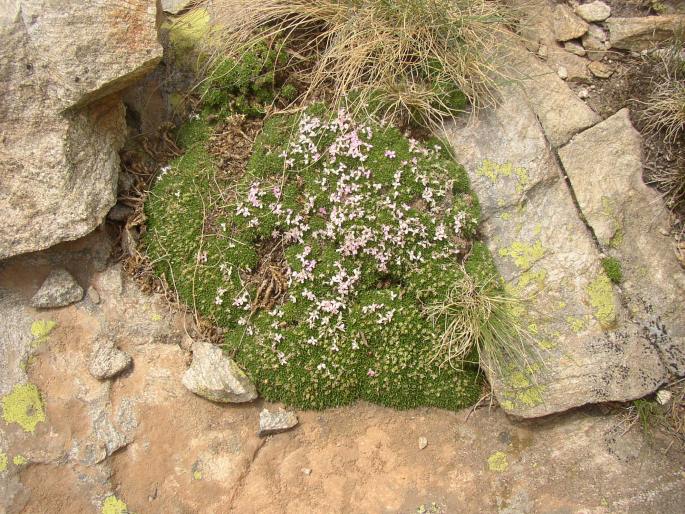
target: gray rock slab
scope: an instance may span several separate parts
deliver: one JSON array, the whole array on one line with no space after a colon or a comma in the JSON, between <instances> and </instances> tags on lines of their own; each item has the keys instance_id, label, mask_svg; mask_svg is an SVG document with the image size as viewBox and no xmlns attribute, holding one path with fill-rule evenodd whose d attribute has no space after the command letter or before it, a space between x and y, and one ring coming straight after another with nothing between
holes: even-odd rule
<instances>
[{"instance_id":1,"label":"gray rock slab","mask_svg":"<svg viewBox=\"0 0 685 514\"><path fill-rule=\"evenodd\" d=\"M35 308L45 309L63 307L79 301L83 299L84 293L83 289L76 281L70 273L64 269L55 269L47 277L39 289L31 299L31 305Z\"/></svg>"},{"instance_id":2,"label":"gray rock slab","mask_svg":"<svg viewBox=\"0 0 685 514\"><path fill-rule=\"evenodd\" d=\"M615 48L639 52L655 47L658 43L673 37L675 33L685 27L685 15L668 15L666 16L656 16L625 18L612 17L606 21L609 31L611 46Z\"/></svg>"},{"instance_id":3,"label":"gray rock slab","mask_svg":"<svg viewBox=\"0 0 685 514\"><path fill-rule=\"evenodd\" d=\"M295 413L291 411L277 410L279 411L270 411L265 408L260 412L259 423L259 430L258 435L262 437L283 432L294 428L298 423L298 419Z\"/></svg>"},{"instance_id":4,"label":"gray rock slab","mask_svg":"<svg viewBox=\"0 0 685 514\"><path fill-rule=\"evenodd\" d=\"M673 250L673 239L668 235L669 215L658 193L645 185L642 179L642 138L631 122L628 109L623 109L610 118L574 137L569 144L559 150L559 156L570 179L581 209L606 253L618 259L621 264L623 275L622 287L632 319L659 351L663 361L670 371L677 375L685 375L685 310L682 305L685 298L685 272L679 264Z\"/></svg>"},{"instance_id":5,"label":"gray rock slab","mask_svg":"<svg viewBox=\"0 0 685 514\"><path fill-rule=\"evenodd\" d=\"M252 401L258 397L255 386L237 364L218 347L206 342L194 342L193 347L193 357L191 366L182 377L183 385L192 392L209 400L222 403L239 403Z\"/></svg>"},{"instance_id":6,"label":"gray rock slab","mask_svg":"<svg viewBox=\"0 0 685 514\"><path fill-rule=\"evenodd\" d=\"M601 255L588 229L580 219L567 185L534 110L523 95L513 89L507 91L502 104L468 124L456 124L446 133L458 160L466 167L483 209L482 233L500 271L512 292L531 300L523 319L536 339L544 365L533 381L522 375L490 377L497 397L506 412L524 417L542 416L588 403L613 400L623 401L641 397L654 391L666 379L666 371L656 350L627 319L618 295L601 268Z\"/></svg>"},{"instance_id":7,"label":"gray rock slab","mask_svg":"<svg viewBox=\"0 0 685 514\"><path fill-rule=\"evenodd\" d=\"M4 93L0 106L0 212L3 222L0 226L0 259L23 253L44 249L63 241L70 241L86 235L100 224L115 201L119 160L118 153L126 137L125 112L123 104L114 94L136 81L159 62L163 51L157 39L155 2L136 0L125 2L93 3L76 1L18 0L0 16L0 87Z\"/></svg>"}]
</instances>

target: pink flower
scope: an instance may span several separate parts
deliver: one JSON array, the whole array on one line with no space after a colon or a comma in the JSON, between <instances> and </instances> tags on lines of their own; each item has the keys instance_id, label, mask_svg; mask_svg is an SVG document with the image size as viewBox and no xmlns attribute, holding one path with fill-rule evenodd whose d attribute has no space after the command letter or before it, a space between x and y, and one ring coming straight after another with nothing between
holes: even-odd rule
<instances>
[{"instance_id":1,"label":"pink flower","mask_svg":"<svg viewBox=\"0 0 685 514\"><path fill-rule=\"evenodd\" d=\"M370 368L367 372L367 376L372 377L374 377L378 375L379 374L375 371L371 369Z\"/></svg>"},{"instance_id":2,"label":"pink flower","mask_svg":"<svg viewBox=\"0 0 685 514\"><path fill-rule=\"evenodd\" d=\"M390 159L394 159L396 156L396 152L391 150L386 150L384 156Z\"/></svg>"}]
</instances>

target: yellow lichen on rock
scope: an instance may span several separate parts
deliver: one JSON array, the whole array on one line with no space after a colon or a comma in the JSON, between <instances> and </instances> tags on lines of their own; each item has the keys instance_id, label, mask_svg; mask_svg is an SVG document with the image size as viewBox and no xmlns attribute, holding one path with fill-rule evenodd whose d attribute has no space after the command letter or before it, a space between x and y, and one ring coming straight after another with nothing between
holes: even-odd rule
<instances>
[{"instance_id":1,"label":"yellow lichen on rock","mask_svg":"<svg viewBox=\"0 0 685 514\"><path fill-rule=\"evenodd\" d=\"M34 432L38 423L43 422L46 420L43 404L39 390L35 385L30 383L15 386L12 391L1 399L3 414L3 418L6 423L16 423L20 425L25 432Z\"/></svg>"},{"instance_id":2,"label":"yellow lichen on rock","mask_svg":"<svg viewBox=\"0 0 685 514\"><path fill-rule=\"evenodd\" d=\"M28 460L22 455L15 455L13 459L13 464L16 466L20 466L24 465L28 463Z\"/></svg>"},{"instance_id":3,"label":"yellow lichen on rock","mask_svg":"<svg viewBox=\"0 0 685 514\"><path fill-rule=\"evenodd\" d=\"M128 508L126 504L115 496L111 495L112 496L107 497L103 503L101 511L101 514L129 514Z\"/></svg>"},{"instance_id":4,"label":"yellow lichen on rock","mask_svg":"<svg viewBox=\"0 0 685 514\"><path fill-rule=\"evenodd\" d=\"M529 178L527 170L521 167L514 167L512 163L508 162L500 164L485 158L481 164L481 166L476 170L476 174L482 176L489 178L493 183L497 182L500 178L504 177L506 178L515 177L517 181L515 188L517 193L521 193L529 182Z\"/></svg>"},{"instance_id":5,"label":"yellow lichen on rock","mask_svg":"<svg viewBox=\"0 0 685 514\"><path fill-rule=\"evenodd\" d=\"M501 248L499 251L500 256L505 257L510 257L518 268L523 270L527 270L536 262L543 258L545 254L545 251L540 240L536 240L533 244L529 244L519 241L514 241L509 247Z\"/></svg>"},{"instance_id":6,"label":"yellow lichen on rock","mask_svg":"<svg viewBox=\"0 0 685 514\"><path fill-rule=\"evenodd\" d=\"M2 452L0 452L0 473L4 472L7 468L8 462L8 457L6 453Z\"/></svg>"},{"instance_id":7,"label":"yellow lichen on rock","mask_svg":"<svg viewBox=\"0 0 685 514\"><path fill-rule=\"evenodd\" d=\"M50 320L37 320L32 323L30 331L34 339L32 343L34 347L35 346L39 346L47 341L50 334L55 328L58 324L54 321Z\"/></svg>"},{"instance_id":8,"label":"yellow lichen on rock","mask_svg":"<svg viewBox=\"0 0 685 514\"><path fill-rule=\"evenodd\" d=\"M501 451L497 451L491 455L488 459L488 468L492 471L497 472L501 472L505 471L508 467L508 463L506 454Z\"/></svg>"},{"instance_id":9,"label":"yellow lichen on rock","mask_svg":"<svg viewBox=\"0 0 685 514\"><path fill-rule=\"evenodd\" d=\"M590 303L593 308L595 317L604 329L611 328L616 322L616 307L612 284L608 276L602 274L589 284L587 288L587 292L590 299Z\"/></svg>"}]
</instances>

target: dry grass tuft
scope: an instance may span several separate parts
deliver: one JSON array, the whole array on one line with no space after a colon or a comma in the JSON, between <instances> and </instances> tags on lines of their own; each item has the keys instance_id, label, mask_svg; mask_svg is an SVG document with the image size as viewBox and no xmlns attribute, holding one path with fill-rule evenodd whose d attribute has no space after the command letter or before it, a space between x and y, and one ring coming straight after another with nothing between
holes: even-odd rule
<instances>
[{"instance_id":1,"label":"dry grass tuft","mask_svg":"<svg viewBox=\"0 0 685 514\"><path fill-rule=\"evenodd\" d=\"M315 98L324 90L330 91L333 105L342 105L352 100L353 107L390 121L403 122L411 120L424 124L434 124L462 109L466 99L476 108L492 105L496 100L498 84L507 79L503 72L507 46L513 35L506 29L512 18L497 0L214 0L212 10L217 13L212 36L208 41L213 57L210 62L217 63L227 56L236 56L261 43L284 42L296 62L294 68L307 71L301 76L307 87L300 100Z\"/></svg>"},{"instance_id":2,"label":"dry grass tuft","mask_svg":"<svg viewBox=\"0 0 685 514\"><path fill-rule=\"evenodd\" d=\"M540 369L542 359L537 349L537 342L522 322L520 314L524 309L523 300L509 295L496 286L494 278L484 282L478 282L464 271L461 280L457 281L443 300L425 307L423 312L443 336L435 350L435 359L440 359L442 364L462 363L468 360L475 348L480 365L493 376L502 378L519 371L529 378L533 372Z\"/></svg>"},{"instance_id":3,"label":"dry grass tuft","mask_svg":"<svg viewBox=\"0 0 685 514\"><path fill-rule=\"evenodd\" d=\"M660 50L657 55L664 73L655 79L654 89L647 100L644 115L647 121L646 128L651 132L663 131L667 140L673 142L685 131L685 51L682 42L675 42L673 46Z\"/></svg>"},{"instance_id":4,"label":"dry grass tuft","mask_svg":"<svg viewBox=\"0 0 685 514\"><path fill-rule=\"evenodd\" d=\"M649 133L662 137L666 143L675 146L685 143L685 49L683 35L673 39L673 44L669 47L658 50L653 54L658 61L658 70L653 79L653 89L645 101L639 102L642 106L641 116L645 123L644 129ZM677 165L664 169L651 178L660 190L665 191L671 206L678 209L685 205L685 168Z\"/></svg>"}]
</instances>

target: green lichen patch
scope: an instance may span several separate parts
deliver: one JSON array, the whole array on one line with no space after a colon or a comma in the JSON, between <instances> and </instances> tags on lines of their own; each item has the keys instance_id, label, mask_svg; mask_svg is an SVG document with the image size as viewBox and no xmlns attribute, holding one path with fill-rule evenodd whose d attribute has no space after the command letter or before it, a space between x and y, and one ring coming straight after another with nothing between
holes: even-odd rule
<instances>
[{"instance_id":1,"label":"green lichen patch","mask_svg":"<svg viewBox=\"0 0 685 514\"><path fill-rule=\"evenodd\" d=\"M601 274L587 286L587 291L593 311L594 316L600 323L603 328L608 329L614 326L616 322L616 310L615 299L612 284L609 278L606 274Z\"/></svg>"},{"instance_id":2,"label":"green lichen patch","mask_svg":"<svg viewBox=\"0 0 685 514\"><path fill-rule=\"evenodd\" d=\"M3 414L3 418L6 423L16 423L20 425L24 431L33 433L38 423L43 422L46 420L43 404L39 390L34 384L22 384L14 387L12 391L1 399Z\"/></svg>"},{"instance_id":3,"label":"green lichen patch","mask_svg":"<svg viewBox=\"0 0 685 514\"><path fill-rule=\"evenodd\" d=\"M506 453L501 451L497 451L488 457L487 463L489 471L498 472L505 472L508 468L508 462Z\"/></svg>"},{"instance_id":4,"label":"green lichen patch","mask_svg":"<svg viewBox=\"0 0 685 514\"><path fill-rule=\"evenodd\" d=\"M532 265L543 258L545 254L545 250L540 240L536 240L534 243L530 244L520 241L514 241L509 247L501 248L499 251L500 256L505 257L509 257L519 269L524 270L530 269Z\"/></svg>"},{"instance_id":5,"label":"green lichen patch","mask_svg":"<svg viewBox=\"0 0 685 514\"><path fill-rule=\"evenodd\" d=\"M0 473L6 471L8 464L8 457L6 453L0 451Z\"/></svg>"},{"instance_id":6,"label":"green lichen patch","mask_svg":"<svg viewBox=\"0 0 685 514\"><path fill-rule=\"evenodd\" d=\"M602 258L601 264L606 274L613 283L617 284L621 283L622 279L622 269L621 264L619 260L613 257Z\"/></svg>"},{"instance_id":7,"label":"green lichen patch","mask_svg":"<svg viewBox=\"0 0 685 514\"><path fill-rule=\"evenodd\" d=\"M101 514L129 514L128 508L126 504L115 496L111 495L104 500L101 510Z\"/></svg>"},{"instance_id":8,"label":"green lichen patch","mask_svg":"<svg viewBox=\"0 0 685 514\"><path fill-rule=\"evenodd\" d=\"M225 174L207 147L213 130L203 113L178 134L186 151L155 184L145 209L148 216L147 250L159 273L176 286L181 299L224 328L226 348L253 379L263 398L305 408L319 408L346 404L361 399L402 408L428 405L456 409L472 403L479 397L480 379L475 365L441 366L433 358L439 329L424 316L422 306L442 299L465 271L478 280L491 281L498 274L486 246L474 242L480 211L465 172L436 140L421 144L391 127L356 122L343 111L332 114L319 105L300 115L270 118L264 126L243 174Z\"/></svg>"}]
</instances>

